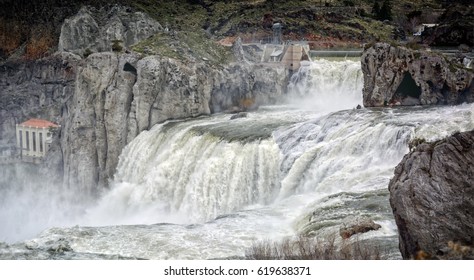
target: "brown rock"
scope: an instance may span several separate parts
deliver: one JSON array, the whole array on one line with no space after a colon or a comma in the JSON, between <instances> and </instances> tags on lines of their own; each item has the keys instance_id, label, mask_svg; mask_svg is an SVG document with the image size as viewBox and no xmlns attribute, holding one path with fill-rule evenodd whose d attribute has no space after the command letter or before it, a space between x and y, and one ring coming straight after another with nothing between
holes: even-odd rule
<instances>
[{"instance_id":1,"label":"brown rock","mask_svg":"<svg viewBox=\"0 0 474 280\"><path fill-rule=\"evenodd\" d=\"M381 228L381 225L377 224L373 221L369 219L363 219L359 220L356 220L355 222L345 226L341 227L339 231L340 235L343 239L347 239L356 234L363 233L374 230L377 230Z\"/></svg>"}]
</instances>

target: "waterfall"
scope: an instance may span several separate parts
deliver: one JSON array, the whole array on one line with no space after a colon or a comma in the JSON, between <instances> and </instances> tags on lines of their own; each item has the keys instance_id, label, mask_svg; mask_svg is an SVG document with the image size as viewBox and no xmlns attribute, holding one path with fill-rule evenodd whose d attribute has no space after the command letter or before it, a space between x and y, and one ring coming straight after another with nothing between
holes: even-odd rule
<instances>
[{"instance_id":1,"label":"waterfall","mask_svg":"<svg viewBox=\"0 0 474 280\"><path fill-rule=\"evenodd\" d=\"M280 173L281 153L272 133L278 129L302 120L281 115L282 111L269 116L269 114L251 113L248 118L231 121L226 115L187 121L172 121L158 125L149 131L143 132L126 147L122 153L114 181L114 189L103 198L98 208L90 211L90 220L92 224L113 224L154 223L158 222L189 223L204 222L252 205L266 205L274 202L280 192L282 178ZM323 60L304 67L293 77L290 96L299 102L302 97L317 100L320 104L330 103L336 98L346 98L349 92L350 98L344 102L338 102L339 106L354 107L358 104L354 101L361 93L353 93L361 86L360 63L351 61L331 62ZM295 115L294 111L287 114Z\"/></svg>"},{"instance_id":2,"label":"waterfall","mask_svg":"<svg viewBox=\"0 0 474 280\"><path fill-rule=\"evenodd\" d=\"M408 142L415 137L433 141L456 132L474 129L474 104L445 107L432 107L353 109L361 100L362 77L359 62L349 61L331 62L320 60L303 67L292 78L287 104L275 106L264 106L242 118L231 120L230 115L222 114L185 120L167 121L139 134L122 152L111 186L94 206L68 224L56 224L65 228L51 228L27 243L29 247L47 248L60 242L68 241L74 253L115 255L160 259L191 259L224 258L244 255L246 249L256 241L264 239L277 240L300 233L318 237L337 235L340 226L359 217L368 217L382 226L379 230L365 233L358 238L389 248L389 258L399 258L396 227L388 200L389 196L387 187L396 166L408 151ZM68 227L71 223L79 226Z\"/></svg>"},{"instance_id":3,"label":"waterfall","mask_svg":"<svg viewBox=\"0 0 474 280\"><path fill-rule=\"evenodd\" d=\"M362 103L362 97L363 77L360 62L348 60L340 61L330 61L321 59L308 64L302 65L298 71L291 78L290 83L288 88L289 94L288 102L297 106L303 109L324 112L331 112L353 108Z\"/></svg>"},{"instance_id":4,"label":"waterfall","mask_svg":"<svg viewBox=\"0 0 474 280\"><path fill-rule=\"evenodd\" d=\"M229 122L228 115L212 119L207 119L171 122L155 126L152 130L141 133L122 153L116 175L113 191L102 199L102 206L94 211L103 211L107 209L113 209L111 213L101 214L105 223L115 222L114 217L118 218L120 223L140 223L165 222L191 223L204 222L220 215L230 213L252 204L266 204L272 201L279 189L279 148L271 138L247 140L261 134L259 130L251 131L239 139L232 139L237 136L227 134L226 127L219 127L224 122ZM236 129L249 121L247 120L233 120Z\"/></svg>"},{"instance_id":5,"label":"waterfall","mask_svg":"<svg viewBox=\"0 0 474 280\"><path fill-rule=\"evenodd\" d=\"M392 167L396 165L408 150L407 143L414 130L410 126L389 124L382 114L356 110L350 110L330 114L316 120L297 125L290 129L278 133L277 140L285 154L282 163L282 168L287 174L282 183L281 197L286 197L295 193L317 192L321 196L341 191L368 191L372 185L371 180L376 180L381 173L388 177Z\"/></svg>"}]
</instances>

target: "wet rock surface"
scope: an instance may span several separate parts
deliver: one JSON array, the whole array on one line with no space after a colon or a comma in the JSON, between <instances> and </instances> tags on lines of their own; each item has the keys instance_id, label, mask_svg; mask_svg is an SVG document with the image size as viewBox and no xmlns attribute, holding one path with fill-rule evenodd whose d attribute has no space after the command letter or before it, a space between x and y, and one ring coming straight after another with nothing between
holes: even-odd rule
<instances>
[{"instance_id":1,"label":"wet rock surface","mask_svg":"<svg viewBox=\"0 0 474 280\"><path fill-rule=\"evenodd\" d=\"M426 258L437 258L441 259L458 258L473 259L472 248L474 241L474 131L457 133L445 139L432 143L421 143L409 154L405 156L401 163L396 167L395 174L389 184L390 196L390 202L395 218L399 232L400 250L404 259L420 258L420 254Z\"/></svg>"},{"instance_id":2,"label":"wet rock surface","mask_svg":"<svg viewBox=\"0 0 474 280\"><path fill-rule=\"evenodd\" d=\"M358 219L341 227L339 231L340 236L344 239L347 239L354 235L374 230L378 230L382 226L369 219Z\"/></svg>"}]
</instances>

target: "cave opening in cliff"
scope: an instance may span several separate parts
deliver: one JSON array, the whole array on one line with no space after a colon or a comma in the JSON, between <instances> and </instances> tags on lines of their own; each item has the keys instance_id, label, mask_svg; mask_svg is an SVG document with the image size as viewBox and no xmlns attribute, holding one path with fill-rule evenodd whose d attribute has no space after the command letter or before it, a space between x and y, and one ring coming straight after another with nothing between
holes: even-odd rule
<instances>
[{"instance_id":1,"label":"cave opening in cliff","mask_svg":"<svg viewBox=\"0 0 474 280\"><path fill-rule=\"evenodd\" d=\"M124 71L130 72L135 75L137 75L137 69L129 63L127 61L124 65L123 70Z\"/></svg>"},{"instance_id":2,"label":"cave opening in cliff","mask_svg":"<svg viewBox=\"0 0 474 280\"><path fill-rule=\"evenodd\" d=\"M419 98L421 94L421 90L420 86L418 86L413 78L409 72L405 72L402 80L395 93L395 95L401 99L402 100L406 99L408 97L419 99Z\"/></svg>"}]
</instances>

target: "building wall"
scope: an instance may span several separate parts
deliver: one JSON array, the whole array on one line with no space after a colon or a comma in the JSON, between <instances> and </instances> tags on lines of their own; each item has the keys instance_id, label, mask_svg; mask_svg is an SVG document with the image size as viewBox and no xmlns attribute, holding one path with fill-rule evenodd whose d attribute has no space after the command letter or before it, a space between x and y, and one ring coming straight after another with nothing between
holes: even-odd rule
<instances>
[{"instance_id":1,"label":"building wall","mask_svg":"<svg viewBox=\"0 0 474 280\"><path fill-rule=\"evenodd\" d=\"M284 55L282 59L282 63L289 69L294 71L299 69L301 60L303 56L303 52L304 50L302 46L300 45L290 45Z\"/></svg>"},{"instance_id":2,"label":"building wall","mask_svg":"<svg viewBox=\"0 0 474 280\"><path fill-rule=\"evenodd\" d=\"M49 128L29 127L18 125L17 124L16 129L17 147L19 148L22 156L31 157L44 157L46 154L48 149L51 142L51 137L49 133Z\"/></svg>"}]
</instances>

